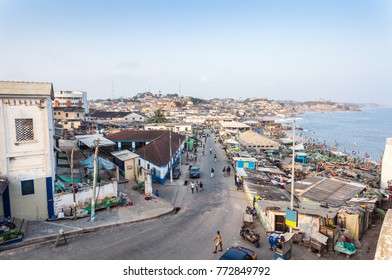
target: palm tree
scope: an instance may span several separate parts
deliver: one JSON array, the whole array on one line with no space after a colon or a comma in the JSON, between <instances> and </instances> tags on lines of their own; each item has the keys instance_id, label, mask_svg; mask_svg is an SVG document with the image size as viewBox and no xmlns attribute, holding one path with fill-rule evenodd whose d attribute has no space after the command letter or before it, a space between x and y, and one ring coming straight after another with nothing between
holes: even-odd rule
<instances>
[{"instance_id":1,"label":"palm tree","mask_svg":"<svg viewBox=\"0 0 392 280\"><path fill-rule=\"evenodd\" d=\"M149 123L167 123L168 121L165 116L162 110L160 109L159 109L154 112L154 116L149 119L148 122Z\"/></svg>"}]
</instances>

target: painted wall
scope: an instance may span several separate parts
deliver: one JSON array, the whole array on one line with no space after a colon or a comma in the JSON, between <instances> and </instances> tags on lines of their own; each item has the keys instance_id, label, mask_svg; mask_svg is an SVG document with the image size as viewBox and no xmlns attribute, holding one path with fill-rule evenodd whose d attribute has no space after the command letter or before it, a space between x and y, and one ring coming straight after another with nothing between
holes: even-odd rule
<instances>
[{"instance_id":1,"label":"painted wall","mask_svg":"<svg viewBox=\"0 0 392 280\"><path fill-rule=\"evenodd\" d=\"M54 201L54 212L57 214L62 211L62 209L66 210L73 206L73 193L67 193L65 194L55 194L53 199ZM118 188L117 181L112 181L112 182L102 186L96 188L96 193L99 194L97 202L99 203L103 198L117 196L117 192ZM79 208L84 207L91 203L92 195L92 187L89 187L78 190L76 194L77 207Z\"/></svg>"},{"instance_id":2,"label":"painted wall","mask_svg":"<svg viewBox=\"0 0 392 280\"><path fill-rule=\"evenodd\" d=\"M319 217L310 216L310 215L299 214L298 217L298 227L299 231L303 232L303 237L306 238L310 236L313 232L318 232L319 230ZM260 214L261 221L265 230L268 231L275 231L275 216L278 215L284 215L285 217L285 212L277 211L272 211L269 210L265 211L261 211Z\"/></svg>"},{"instance_id":3,"label":"painted wall","mask_svg":"<svg viewBox=\"0 0 392 280\"><path fill-rule=\"evenodd\" d=\"M388 181L392 179L392 138L387 138L384 152L382 160L381 179L381 188L383 188L384 189L388 187Z\"/></svg>"},{"instance_id":4,"label":"painted wall","mask_svg":"<svg viewBox=\"0 0 392 280\"><path fill-rule=\"evenodd\" d=\"M42 220L48 218L47 198L46 189L46 177L54 178L55 170L54 136L52 100L48 98L5 98L0 101L0 114L2 117L0 121L0 176L6 176L10 182L9 187L11 207L11 216L32 220ZM21 142L16 141L15 119L33 119L33 140ZM34 194L26 195L22 196L21 181L25 180L34 180Z\"/></svg>"},{"instance_id":5,"label":"painted wall","mask_svg":"<svg viewBox=\"0 0 392 280\"><path fill-rule=\"evenodd\" d=\"M46 189L46 178L37 178L33 179L34 183L34 194L22 195L22 188L20 180L11 180L9 184L9 188L11 204L11 214L13 217L25 219L30 220L44 220L48 218L47 200ZM23 179L29 179L27 176Z\"/></svg>"},{"instance_id":6,"label":"painted wall","mask_svg":"<svg viewBox=\"0 0 392 280\"><path fill-rule=\"evenodd\" d=\"M140 167L143 169L147 170L148 165L153 172L152 173L152 180L157 183L164 185L166 181L169 177L170 176L170 172L169 165L162 166L158 166L152 163L147 161L139 156L140 163ZM173 151L172 167L173 166L179 161L179 160L179 150ZM181 145L181 149L183 149L184 145Z\"/></svg>"},{"instance_id":7,"label":"painted wall","mask_svg":"<svg viewBox=\"0 0 392 280\"><path fill-rule=\"evenodd\" d=\"M125 175L124 177L129 180L132 180L136 178L137 174L138 167L137 162L138 164L138 158L134 158L126 161L124 161L124 169Z\"/></svg>"}]
</instances>

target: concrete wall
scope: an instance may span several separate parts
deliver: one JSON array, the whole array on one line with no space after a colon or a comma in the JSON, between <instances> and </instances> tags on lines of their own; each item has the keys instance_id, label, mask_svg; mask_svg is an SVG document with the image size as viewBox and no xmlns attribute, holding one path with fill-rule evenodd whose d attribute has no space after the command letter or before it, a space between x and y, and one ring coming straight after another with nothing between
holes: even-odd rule
<instances>
[{"instance_id":1,"label":"concrete wall","mask_svg":"<svg viewBox=\"0 0 392 280\"><path fill-rule=\"evenodd\" d=\"M298 225L299 231L303 232L303 238L307 238L314 232L319 232L320 222L320 218L318 217L308 215L300 214L298 216Z\"/></svg>"},{"instance_id":2,"label":"concrete wall","mask_svg":"<svg viewBox=\"0 0 392 280\"><path fill-rule=\"evenodd\" d=\"M133 180L137 178L138 166L138 158L134 158L132 159L131 159L124 161L124 177L129 180Z\"/></svg>"},{"instance_id":3,"label":"concrete wall","mask_svg":"<svg viewBox=\"0 0 392 280\"><path fill-rule=\"evenodd\" d=\"M319 230L319 225L320 227L319 217L310 216L310 215L299 214L298 217L298 227L299 231L303 232L303 237L306 238L310 236L313 232L318 232ZM281 215L285 216L285 212L279 211L275 211L269 210L271 211L261 211L260 214L261 221L265 230L268 231L275 231L275 216L277 215Z\"/></svg>"},{"instance_id":4,"label":"concrete wall","mask_svg":"<svg viewBox=\"0 0 392 280\"><path fill-rule=\"evenodd\" d=\"M15 217L33 220L40 220L48 218L46 186L46 177L54 178L55 171L55 167L53 115L52 102L49 98L42 98L8 98L0 99L0 176L6 176L10 182L9 187L11 207L11 215ZM16 136L15 119L33 119L33 125L34 139L30 141L16 142ZM22 196L21 187L21 181L25 180L34 180L34 194Z\"/></svg>"},{"instance_id":5,"label":"concrete wall","mask_svg":"<svg viewBox=\"0 0 392 280\"><path fill-rule=\"evenodd\" d=\"M47 198L46 187L46 178L34 178L34 194L22 195L21 180L11 180L9 184L9 189L11 204L11 213L13 217L31 220L44 220L48 218Z\"/></svg>"},{"instance_id":6,"label":"concrete wall","mask_svg":"<svg viewBox=\"0 0 392 280\"><path fill-rule=\"evenodd\" d=\"M374 260L392 260L392 210L390 209L389 209L384 219L378 241Z\"/></svg>"},{"instance_id":7,"label":"concrete wall","mask_svg":"<svg viewBox=\"0 0 392 280\"><path fill-rule=\"evenodd\" d=\"M53 199L54 201L54 212L57 214L62 211L62 209L66 210L73 206L73 193L67 193L65 194L55 194ZM118 188L117 181L112 182L107 184L96 188L96 193L98 196L98 204L103 198L117 196L117 192ZM76 194L77 208L85 207L91 202L92 196L92 187L88 187L79 190Z\"/></svg>"}]
</instances>

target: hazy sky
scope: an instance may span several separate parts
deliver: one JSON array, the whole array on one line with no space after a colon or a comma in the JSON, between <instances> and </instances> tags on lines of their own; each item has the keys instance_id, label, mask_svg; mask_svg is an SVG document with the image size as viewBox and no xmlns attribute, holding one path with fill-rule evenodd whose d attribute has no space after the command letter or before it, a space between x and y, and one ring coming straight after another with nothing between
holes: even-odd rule
<instances>
[{"instance_id":1,"label":"hazy sky","mask_svg":"<svg viewBox=\"0 0 392 280\"><path fill-rule=\"evenodd\" d=\"M382 104L392 104L392 1L386 0L254 0L223 1L217 0L148 0L110 1L0 0L0 80L33 81L53 82L55 90L87 90L89 99L112 98L112 84L115 97L129 97L144 91L178 93L181 87L181 94L207 99L230 97L234 98L265 97L272 99L288 99L301 101L322 99L346 102L374 102Z\"/></svg>"}]
</instances>

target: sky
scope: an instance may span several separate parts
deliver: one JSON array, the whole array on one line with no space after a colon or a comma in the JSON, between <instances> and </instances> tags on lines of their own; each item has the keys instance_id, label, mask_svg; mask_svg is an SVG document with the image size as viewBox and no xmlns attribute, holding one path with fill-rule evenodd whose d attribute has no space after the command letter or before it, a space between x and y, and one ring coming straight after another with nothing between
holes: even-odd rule
<instances>
[{"instance_id":1,"label":"sky","mask_svg":"<svg viewBox=\"0 0 392 280\"><path fill-rule=\"evenodd\" d=\"M323 1L305 0L244 0L240 1L224 0L144 0L112 1L88 0L81 1L67 0L0 0L0 80L11 81L52 82L55 90L80 90L88 92L88 99L130 97L144 91L171 93L207 99L260 97L277 100L294 100L298 101L329 100L339 102L374 103L392 106L392 0L328 0Z\"/></svg>"}]
</instances>

